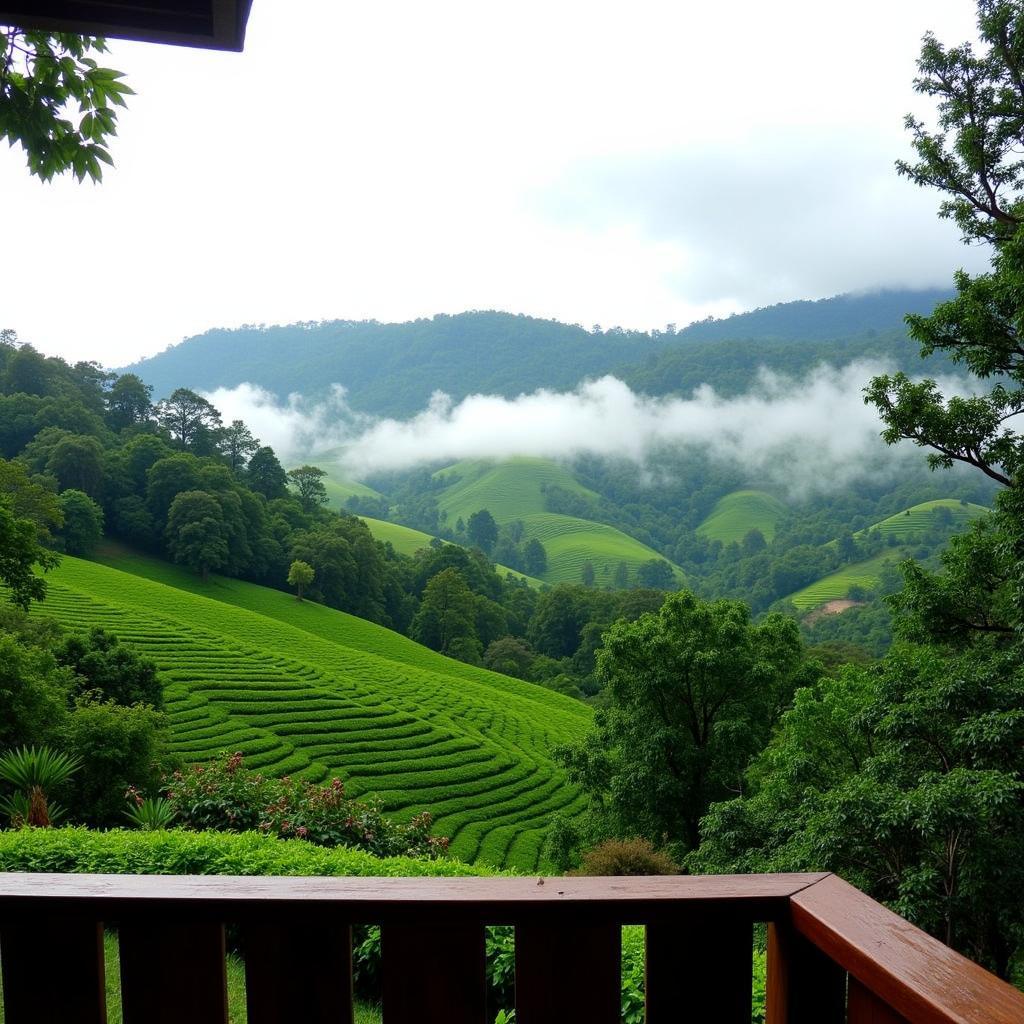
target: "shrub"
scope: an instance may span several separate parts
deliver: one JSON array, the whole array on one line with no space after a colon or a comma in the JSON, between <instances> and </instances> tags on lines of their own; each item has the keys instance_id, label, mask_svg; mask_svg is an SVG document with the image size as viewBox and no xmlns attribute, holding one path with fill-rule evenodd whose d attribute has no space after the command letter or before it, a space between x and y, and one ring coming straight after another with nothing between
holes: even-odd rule
<instances>
[{"instance_id":1,"label":"shrub","mask_svg":"<svg viewBox=\"0 0 1024 1024\"><path fill-rule=\"evenodd\" d=\"M80 826L54 829L25 829L0 832L0 871L79 873L325 876L433 877L488 876L502 873L447 859L436 860L408 857L379 858L362 850L343 848L327 849L297 839L283 840L264 833L199 832L176 828L160 831L137 831L123 828L97 832Z\"/></svg>"},{"instance_id":2,"label":"shrub","mask_svg":"<svg viewBox=\"0 0 1024 1024\"><path fill-rule=\"evenodd\" d=\"M407 823L398 823L382 816L380 802L347 798L342 780L336 778L324 787L288 777L277 779L244 769L240 752L222 760L176 772L165 783L166 796L183 827L237 831L257 830L283 838L298 838L325 847L345 846L364 849L377 856L410 856L436 858L447 853L448 840L430 835L432 819L426 812L415 816Z\"/></svg>"},{"instance_id":3,"label":"shrub","mask_svg":"<svg viewBox=\"0 0 1024 1024\"><path fill-rule=\"evenodd\" d=\"M581 866L575 873L581 875L609 876L614 875L659 875L678 874L681 868L666 854L656 850L647 839L611 839L603 842L583 854Z\"/></svg>"}]
</instances>

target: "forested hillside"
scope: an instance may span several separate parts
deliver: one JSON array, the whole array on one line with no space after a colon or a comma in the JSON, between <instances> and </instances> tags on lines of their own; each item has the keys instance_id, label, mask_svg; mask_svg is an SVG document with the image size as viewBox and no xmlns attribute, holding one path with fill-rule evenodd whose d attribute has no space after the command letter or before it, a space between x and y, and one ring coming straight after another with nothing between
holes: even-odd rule
<instances>
[{"instance_id":1,"label":"forested hillside","mask_svg":"<svg viewBox=\"0 0 1024 1024\"><path fill-rule=\"evenodd\" d=\"M510 397L539 388L570 389L584 378L615 372L639 389L656 395L709 383L728 394L744 389L762 363L795 374L821 361L847 362L859 357L890 356L903 363L916 358L916 349L901 343L905 313L930 309L941 292L892 291L860 296L841 296L816 302L788 303L719 320L646 333L613 328L602 330L498 312L472 312L402 323L338 321L211 330L126 368L153 386L155 398L166 397L176 386L206 391L250 382L283 398L294 391L309 396L321 395L331 383L343 384L354 409L390 416L407 416L424 408L433 392L440 389L457 400L475 392Z\"/></svg>"}]
</instances>

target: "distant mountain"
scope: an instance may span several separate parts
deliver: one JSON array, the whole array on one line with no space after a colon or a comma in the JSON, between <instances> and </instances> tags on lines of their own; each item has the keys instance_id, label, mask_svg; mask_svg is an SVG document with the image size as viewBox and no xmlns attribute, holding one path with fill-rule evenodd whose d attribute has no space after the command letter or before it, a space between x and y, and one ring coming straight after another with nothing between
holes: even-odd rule
<instances>
[{"instance_id":1,"label":"distant mountain","mask_svg":"<svg viewBox=\"0 0 1024 1024\"><path fill-rule=\"evenodd\" d=\"M756 339L786 341L840 339L901 327L906 313L927 313L938 303L951 297L952 291L948 289L886 290L877 292L846 294L819 300L804 300L782 303L717 320L713 319L691 324L678 333L677 337L689 341Z\"/></svg>"},{"instance_id":2,"label":"distant mountain","mask_svg":"<svg viewBox=\"0 0 1024 1024\"><path fill-rule=\"evenodd\" d=\"M125 368L151 384L158 399L181 385L204 391L251 382L283 397L293 392L316 396L333 383L345 385L353 408L380 415L407 416L422 409L435 391L442 390L457 401L474 392L512 396L540 388L569 389L583 379L615 371L641 389L661 393L708 380L727 391L742 387L758 365L780 362L793 372L834 354L844 362L863 353L898 349L904 335L903 316L910 311L926 311L948 294L933 290L884 292L787 303L715 321L698 322L674 334L612 330L596 332L550 320L498 312L472 312L399 323L341 321L213 330L186 340L153 357Z\"/></svg>"}]
</instances>

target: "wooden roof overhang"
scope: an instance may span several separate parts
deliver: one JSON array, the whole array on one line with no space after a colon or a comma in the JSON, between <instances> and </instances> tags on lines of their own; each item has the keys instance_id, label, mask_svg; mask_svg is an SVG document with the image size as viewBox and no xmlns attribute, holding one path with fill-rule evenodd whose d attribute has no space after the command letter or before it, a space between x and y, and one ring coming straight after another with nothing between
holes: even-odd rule
<instances>
[{"instance_id":1,"label":"wooden roof overhang","mask_svg":"<svg viewBox=\"0 0 1024 1024\"><path fill-rule=\"evenodd\" d=\"M111 0L0 0L0 24L35 29L236 51L242 51L251 0Z\"/></svg>"}]
</instances>

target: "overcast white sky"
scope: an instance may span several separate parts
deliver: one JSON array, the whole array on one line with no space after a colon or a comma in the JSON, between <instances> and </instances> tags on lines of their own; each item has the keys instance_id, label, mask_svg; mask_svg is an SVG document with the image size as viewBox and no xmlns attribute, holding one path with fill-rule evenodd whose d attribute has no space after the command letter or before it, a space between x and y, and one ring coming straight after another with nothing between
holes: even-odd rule
<instances>
[{"instance_id":1,"label":"overcast white sky","mask_svg":"<svg viewBox=\"0 0 1024 1024\"><path fill-rule=\"evenodd\" d=\"M894 176L893 160L907 152L902 115L930 109L910 88L921 34L929 27L949 43L973 36L972 0L864 0L854 5L808 0L738 0L717 5L686 0L463 2L336 3L331 0L254 0L246 50L239 55L113 41L109 64L126 72L136 92L113 149L117 166L100 186L64 181L44 186L28 176L20 150L0 150L0 192L5 210L0 322L46 352L118 366L213 326L339 318L403 319L473 308L496 308L590 324L654 327L771 303L878 286L945 284L957 265L982 266L982 253L961 247L954 227L935 220L938 198Z\"/></svg>"}]
</instances>

